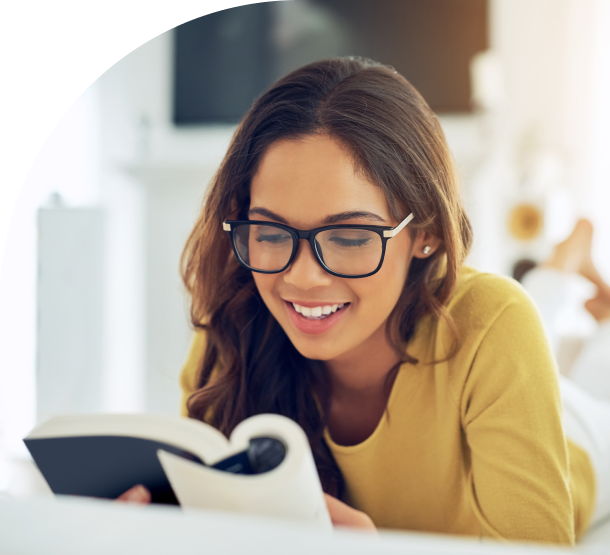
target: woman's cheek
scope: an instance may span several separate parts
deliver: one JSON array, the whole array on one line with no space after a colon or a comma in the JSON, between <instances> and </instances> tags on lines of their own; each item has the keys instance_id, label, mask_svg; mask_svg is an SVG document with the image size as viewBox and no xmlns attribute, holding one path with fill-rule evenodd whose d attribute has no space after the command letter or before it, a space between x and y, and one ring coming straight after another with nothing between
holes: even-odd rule
<instances>
[{"instance_id":1,"label":"woman's cheek","mask_svg":"<svg viewBox=\"0 0 610 555\"><path fill-rule=\"evenodd\" d=\"M362 331L366 330L370 334L374 333L379 326L386 320L393 308L397 299L388 288L389 283L376 273L375 275L363 279L362 287L358 287L355 292L359 300L356 313L356 323L360 326Z\"/></svg>"}]
</instances>

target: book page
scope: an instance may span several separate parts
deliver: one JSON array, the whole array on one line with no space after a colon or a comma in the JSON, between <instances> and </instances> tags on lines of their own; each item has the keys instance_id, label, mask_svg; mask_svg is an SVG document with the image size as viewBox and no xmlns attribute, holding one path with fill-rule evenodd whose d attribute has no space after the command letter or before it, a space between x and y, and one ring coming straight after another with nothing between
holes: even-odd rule
<instances>
[{"instance_id":1,"label":"book page","mask_svg":"<svg viewBox=\"0 0 610 555\"><path fill-rule=\"evenodd\" d=\"M266 473L255 475L245 475L233 474L200 465L161 450L158 455L164 470L180 503L183 508L227 510L304 521L325 529L332 529L321 486L308 441L302 429L290 419L277 415L258 415L243 422L235 429L231 437L231 443L243 444L253 437L275 437L283 441L287 448L286 457L278 467Z\"/></svg>"},{"instance_id":2,"label":"book page","mask_svg":"<svg viewBox=\"0 0 610 555\"><path fill-rule=\"evenodd\" d=\"M166 443L196 455L208 464L213 464L217 461L231 454L231 449L239 451L243 445L230 445L228 440L220 431L205 423L193 419L172 415L140 414L80 414L76 415L58 415L35 427L25 439L30 440L63 437L115 436L139 438Z\"/></svg>"}]
</instances>

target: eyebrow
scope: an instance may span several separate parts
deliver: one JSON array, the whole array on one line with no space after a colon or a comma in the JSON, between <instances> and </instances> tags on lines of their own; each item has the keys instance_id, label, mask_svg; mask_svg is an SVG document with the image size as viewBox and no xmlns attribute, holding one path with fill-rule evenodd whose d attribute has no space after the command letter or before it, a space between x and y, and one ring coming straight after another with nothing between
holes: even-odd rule
<instances>
[{"instance_id":1,"label":"eyebrow","mask_svg":"<svg viewBox=\"0 0 610 555\"><path fill-rule=\"evenodd\" d=\"M323 223L325 225L331 225L348 220L359 219L364 219L387 223L385 219L378 215L367 211L347 211L338 214L330 215L324 218ZM249 210L248 215L250 216L257 215L269 218L284 224L289 225L288 221L284 218L267 209L260 207L254 207Z\"/></svg>"}]
</instances>

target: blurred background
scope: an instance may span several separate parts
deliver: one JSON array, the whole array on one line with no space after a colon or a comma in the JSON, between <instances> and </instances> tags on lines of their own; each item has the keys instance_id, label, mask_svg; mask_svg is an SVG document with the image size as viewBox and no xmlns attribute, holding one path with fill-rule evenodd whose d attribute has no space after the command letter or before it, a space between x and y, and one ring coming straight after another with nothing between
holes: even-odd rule
<instances>
[{"instance_id":1,"label":"blurred background","mask_svg":"<svg viewBox=\"0 0 610 555\"><path fill-rule=\"evenodd\" d=\"M65 115L48 140L31 171L16 208L7 243L0 295L0 322L17 337L0 348L0 490L21 487L13 482L10 460L28 459L21 440L36 423L58 413L113 411L178 413L180 392L177 378L191 339L187 306L178 272L180 253L237 123L257 95L281 75L308 62L336 55L368 56L395 67L423 94L443 125L461 174L464 198L476 233L469 264L479 269L509 275L520 260L542 261L570 232L579 216L594 222L594 259L603 276L610 281L610 177L606 166L610 144L610 4L609 0L290 0L247 5L202 17L158 36L121 60L92 85ZM584 310L567 317L563 332L567 338L589 335L595 324ZM585 298L590 292L585 283L576 283Z\"/></svg>"}]
</instances>

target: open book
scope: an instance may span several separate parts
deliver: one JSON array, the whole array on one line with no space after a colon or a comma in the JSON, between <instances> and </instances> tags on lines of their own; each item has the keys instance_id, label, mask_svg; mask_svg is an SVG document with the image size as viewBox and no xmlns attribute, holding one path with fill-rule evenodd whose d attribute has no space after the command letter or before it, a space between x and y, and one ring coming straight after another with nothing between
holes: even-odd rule
<instances>
[{"instance_id":1,"label":"open book","mask_svg":"<svg viewBox=\"0 0 610 555\"><path fill-rule=\"evenodd\" d=\"M217 509L296 519L330 529L331 525L318 475L307 438L300 426L288 418L272 414L258 415L245 420L235 428L229 440L220 432L207 424L191 419L168 415L103 415L57 416L36 427L24 441L40 471L54 493L115 499L136 484L144 484L151 492L153 502L180 504L183 509ZM235 474L233 462L248 453L259 437L283 444L282 455L274 468L254 474ZM233 471L220 470L230 465Z\"/></svg>"}]
</instances>

